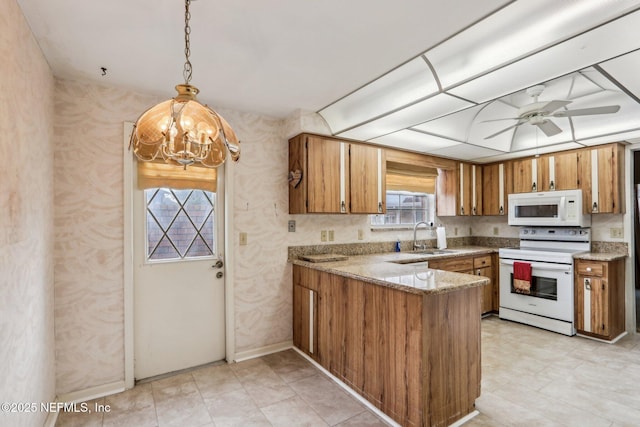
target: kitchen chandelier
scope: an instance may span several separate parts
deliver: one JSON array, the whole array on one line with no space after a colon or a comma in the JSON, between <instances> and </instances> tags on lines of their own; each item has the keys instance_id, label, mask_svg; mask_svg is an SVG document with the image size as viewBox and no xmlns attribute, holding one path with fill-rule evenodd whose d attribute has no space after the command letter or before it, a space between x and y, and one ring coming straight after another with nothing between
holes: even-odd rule
<instances>
[{"instance_id":1,"label":"kitchen chandelier","mask_svg":"<svg viewBox=\"0 0 640 427\"><path fill-rule=\"evenodd\" d=\"M180 165L184 167L198 163L205 167L214 168L224 163L228 151L233 161L238 161L240 156L240 144L234 131L223 117L208 107L197 101L196 96L200 90L189 84L192 76L192 66L190 62L190 37L191 29L189 25L191 0L185 0L185 60L183 75L186 83L175 86L178 94L175 98L161 102L147 110L136 120L130 142L130 148L139 160L147 162L155 160L160 155L166 163Z\"/></svg>"}]
</instances>

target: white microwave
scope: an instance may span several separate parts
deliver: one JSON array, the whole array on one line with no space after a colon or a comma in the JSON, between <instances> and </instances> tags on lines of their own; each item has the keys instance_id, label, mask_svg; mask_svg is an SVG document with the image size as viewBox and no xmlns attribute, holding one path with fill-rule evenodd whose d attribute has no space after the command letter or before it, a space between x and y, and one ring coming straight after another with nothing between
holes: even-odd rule
<instances>
[{"instance_id":1,"label":"white microwave","mask_svg":"<svg viewBox=\"0 0 640 427\"><path fill-rule=\"evenodd\" d=\"M508 224L518 226L558 226L589 227L591 222L591 216L583 214L582 199L582 190L570 190L526 193L508 194Z\"/></svg>"}]
</instances>

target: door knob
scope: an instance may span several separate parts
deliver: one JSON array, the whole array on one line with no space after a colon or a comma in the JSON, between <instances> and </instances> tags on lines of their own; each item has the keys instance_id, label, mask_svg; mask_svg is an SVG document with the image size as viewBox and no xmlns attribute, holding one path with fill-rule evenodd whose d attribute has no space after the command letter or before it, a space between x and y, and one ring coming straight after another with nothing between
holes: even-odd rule
<instances>
[{"instance_id":1,"label":"door knob","mask_svg":"<svg viewBox=\"0 0 640 427\"><path fill-rule=\"evenodd\" d=\"M216 274L216 278L220 279L221 278L223 277L223 272L217 272Z\"/></svg>"},{"instance_id":2,"label":"door knob","mask_svg":"<svg viewBox=\"0 0 640 427\"><path fill-rule=\"evenodd\" d=\"M223 267L223 265L224 265L222 260L218 260L212 267L214 268L218 268L218 269Z\"/></svg>"}]
</instances>

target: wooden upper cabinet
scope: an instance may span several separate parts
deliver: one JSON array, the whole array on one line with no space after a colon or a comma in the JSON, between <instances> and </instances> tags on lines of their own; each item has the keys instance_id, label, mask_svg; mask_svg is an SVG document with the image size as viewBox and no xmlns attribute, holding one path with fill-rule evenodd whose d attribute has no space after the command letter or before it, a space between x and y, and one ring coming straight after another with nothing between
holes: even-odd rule
<instances>
[{"instance_id":1,"label":"wooden upper cabinet","mask_svg":"<svg viewBox=\"0 0 640 427\"><path fill-rule=\"evenodd\" d=\"M448 170L440 169L438 172L438 176L436 184L436 207L438 216L459 216L481 215L483 208L482 167L468 163L460 162L455 169Z\"/></svg>"},{"instance_id":2,"label":"wooden upper cabinet","mask_svg":"<svg viewBox=\"0 0 640 427\"><path fill-rule=\"evenodd\" d=\"M347 213L348 188L346 184L348 171L347 164L348 144L339 141L317 137L308 137L307 142L307 165L308 213Z\"/></svg>"},{"instance_id":3,"label":"wooden upper cabinet","mask_svg":"<svg viewBox=\"0 0 640 427\"><path fill-rule=\"evenodd\" d=\"M350 203L350 212L362 214L376 214L385 212L386 188L385 182L386 168L385 154L383 149L370 146L355 144L350 144L350 151L349 155L350 161L350 192L351 198Z\"/></svg>"},{"instance_id":4,"label":"wooden upper cabinet","mask_svg":"<svg viewBox=\"0 0 640 427\"><path fill-rule=\"evenodd\" d=\"M438 175L436 181L436 216L453 216L457 215L458 197L459 186L458 173L458 169L438 169Z\"/></svg>"},{"instance_id":5,"label":"wooden upper cabinet","mask_svg":"<svg viewBox=\"0 0 640 427\"><path fill-rule=\"evenodd\" d=\"M578 176L579 186L583 191L583 213L625 213L624 192L624 146L616 143L578 151Z\"/></svg>"},{"instance_id":6,"label":"wooden upper cabinet","mask_svg":"<svg viewBox=\"0 0 640 427\"><path fill-rule=\"evenodd\" d=\"M484 165L482 168L482 215L504 215L508 212L507 201L507 195L512 192L509 184L512 184L511 164L501 163L497 164Z\"/></svg>"},{"instance_id":7,"label":"wooden upper cabinet","mask_svg":"<svg viewBox=\"0 0 640 427\"><path fill-rule=\"evenodd\" d=\"M513 173L513 193L526 193L536 191L538 191L537 174L537 158L528 158L526 159L518 159L511 162Z\"/></svg>"},{"instance_id":8,"label":"wooden upper cabinet","mask_svg":"<svg viewBox=\"0 0 640 427\"><path fill-rule=\"evenodd\" d=\"M385 212L385 168L384 151L380 148L352 143L334 138L315 135L300 134L289 141L289 214L312 213L352 213L373 214Z\"/></svg>"},{"instance_id":9,"label":"wooden upper cabinet","mask_svg":"<svg viewBox=\"0 0 640 427\"><path fill-rule=\"evenodd\" d=\"M537 160L537 183L538 191L569 190L578 188L578 155L576 151L559 153L542 156Z\"/></svg>"}]
</instances>

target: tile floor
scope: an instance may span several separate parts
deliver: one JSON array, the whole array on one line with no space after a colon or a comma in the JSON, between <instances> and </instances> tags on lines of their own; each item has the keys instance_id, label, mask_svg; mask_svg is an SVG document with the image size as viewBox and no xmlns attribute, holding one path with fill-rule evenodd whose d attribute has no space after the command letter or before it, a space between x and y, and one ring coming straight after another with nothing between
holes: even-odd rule
<instances>
[{"instance_id":1,"label":"tile floor","mask_svg":"<svg viewBox=\"0 0 640 427\"><path fill-rule=\"evenodd\" d=\"M640 335L629 336L612 345L577 337L569 337L490 317L482 321L482 396L475 402L480 414L469 422L466 426L600 426L619 427L640 425ZM137 386L131 390L90 402L90 408L96 403L110 405L112 412L87 414L61 413L56 426L125 426L129 427L160 426L248 426L382 426L387 425L293 351L283 352L232 365L211 366Z\"/></svg>"}]
</instances>

